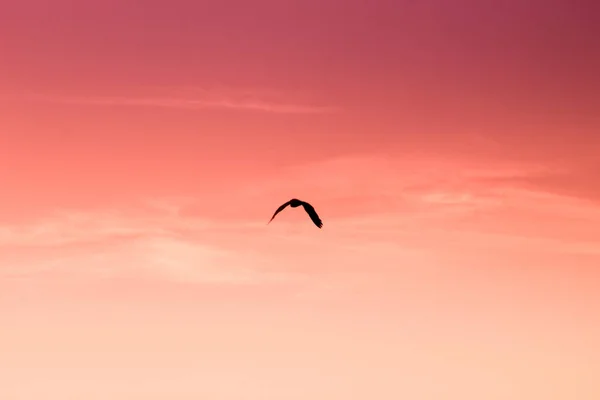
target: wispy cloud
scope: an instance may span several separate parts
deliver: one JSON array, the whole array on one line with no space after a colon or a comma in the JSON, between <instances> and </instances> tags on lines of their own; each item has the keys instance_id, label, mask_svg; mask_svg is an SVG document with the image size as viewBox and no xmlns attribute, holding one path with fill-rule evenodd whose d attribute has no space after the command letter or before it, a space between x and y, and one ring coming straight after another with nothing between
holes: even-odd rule
<instances>
[{"instance_id":1,"label":"wispy cloud","mask_svg":"<svg viewBox=\"0 0 600 400\"><path fill-rule=\"evenodd\" d=\"M281 281L324 280L328 274L370 273L373 256L379 259L378 271L401 264L404 272L435 265L435 258L479 257L487 260L493 252L536 255L540 260L552 256L593 258L597 262L600 239L600 207L592 202L543 190L524 187L516 180L502 178L538 174L540 168L514 165L498 166L453 164L449 162L395 160L373 157L349 157L286 169L281 175L216 194L210 208L193 198L150 199L134 211L124 209L99 211L71 210L52 214L32 222L0 226L0 273L13 275L59 270L81 273L148 275L168 280L203 282L255 283ZM288 212L266 229L266 221L278 203L275 199L286 200L287 195L310 199L326 222L326 229L319 231L308 223L291 223L304 220L301 214ZM246 197L250 216L221 218L217 215L224 201ZM320 261L318 271L311 267L315 257ZM355 171L351 177L344 175L344 171Z\"/></svg>"},{"instance_id":2,"label":"wispy cloud","mask_svg":"<svg viewBox=\"0 0 600 400\"><path fill-rule=\"evenodd\" d=\"M246 248L238 250L201 240L206 231L214 233L217 224L199 219L183 219L173 218L172 214L163 212L148 213L144 216L134 216L109 210L105 212L92 212L70 211L58 213L28 224L6 225L0 227L0 276L25 276L46 272L62 272L74 276L134 276L195 283L238 284L255 284L296 280L298 276L271 268L269 257L262 257ZM229 233L235 233L239 227L221 225L221 231L229 229Z\"/></svg>"},{"instance_id":3,"label":"wispy cloud","mask_svg":"<svg viewBox=\"0 0 600 400\"><path fill-rule=\"evenodd\" d=\"M525 185L529 178L557 173L549 166L511 163L493 165L468 163L463 160L408 158L395 159L373 156L355 156L292 167L265 181L248 183L240 195L249 198L263 196L284 200L289 195L309 197L328 220L335 219L335 224L340 230L344 221L363 221L352 228L346 225L347 235L370 235L386 241L431 243L431 237L443 242L449 234L454 244L465 238L461 245L485 244L487 238L494 243L510 246L522 246L524 237L530 239L530 245L540 250L545 246L554 250L572 251L588 248L588 243L600 243L600 231L596 227L600 220L600 205L577 196L571 196L545 187ZM474 242L473 235L479 235L480 240ZM330 222L327 230L335 229Z\"/></svg>"},{"instance_id":4,"label":"wispy cloud","mask_svg":"<svg viewBox=\"0 0 600 400\"><path fill-rule=\"evenodd\" d=\"M560 195L574 197L600 203L600 182L598 179L597 172L600 168L600 164L594 167L576 168L554 171L548 171L523 175L509 175L487 178L488 184L504 185L509 184L526 188L533 190L543 191Z\"/></svg>"},{"instance_id":5,"label":"wispy cloud","mask_svg":"<svg viewBox=\"0 0 600 400\"><path fill-rule=\"evenodd\" d=\"M335 207L329 211L339 214L376 214L380 212L401 212L414 213L425 209L429 212L467 207L471 210L501 206L506 188L519 187L514 181L501 181L506 177L526 177L547 173L548 168L543 166L511 163L491 165L472 163L462 160L405 156L394 158L374 154L367 155L357 154L279 169L269 177L258 182L248 182L240 188L240 195L247 197L266 195L270 197L284 199L288 196L309 196L315 200L328 203L335 202Z\"/></svg>"},{"instance_id":6,"label":"wispy cloud","mask_svg":"<svg viewBox=\"0 0 600 400\"><path fill-rule=\"evenodd\" d=\"M263 99L258 96L237 96L229 94L225 95L210 93L204 93L191 97L153 96L72 96L35 93L26 95L25 98L31 101L40 101L56 103L79 105L138 107L153 107L187 109L197 110L204 109L227 109L231 110L265 112L287 114L311 114L332 113L340 111L337 107L316 105L299 104Z\"/></svg>"}]
</instances>

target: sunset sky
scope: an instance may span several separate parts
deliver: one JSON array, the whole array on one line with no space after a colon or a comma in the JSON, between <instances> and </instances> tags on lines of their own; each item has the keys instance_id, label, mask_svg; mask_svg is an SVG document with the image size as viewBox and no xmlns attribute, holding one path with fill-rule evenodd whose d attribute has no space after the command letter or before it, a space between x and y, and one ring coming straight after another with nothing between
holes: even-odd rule
<instances>
[{"instance_id":1,"label":"sunset sky","mask_svg":"<svg viewBox=\"0 0 600 400\"><path fill-rule=\"evenodd\" d=\"M4 0L0 5L0 398L4 400L400 400L595 400L600 398L600 6L591 0L422 0L145 0ZM284 210L270 225L266 224L278 205L294 197L311 202L325 223L320 231L300 208Z\"/></svg>"}]
</instances>

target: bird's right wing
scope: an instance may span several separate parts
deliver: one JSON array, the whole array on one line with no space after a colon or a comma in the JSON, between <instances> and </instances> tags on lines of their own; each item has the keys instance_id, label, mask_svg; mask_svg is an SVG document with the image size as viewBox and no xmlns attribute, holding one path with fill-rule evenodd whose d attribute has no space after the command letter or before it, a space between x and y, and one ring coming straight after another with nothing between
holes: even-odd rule
<instances>
[{"instance_id":1,"label":"bird's right wing","mask_svg":"<svg viewBox=\"0 0 600 400\"><path fill-rule=\"evenodd\" d=\"M321 219L320 218L312 205L306 202L303 202L303 206L305 210L313 222L318 228L322 228L323 224Z\"/></svg>"},{"instance_id":2,"label":"bird's right wing","mask_svg":"<svg viewBox=\"0 0 600 400\"><path fill-rule=\"evenodd\" d=\"M288 206L291 202L291 200L281 205L275 212L272 217L267 224L269 224L275 217L275 216Z\"/></svg>"}]
</instances>

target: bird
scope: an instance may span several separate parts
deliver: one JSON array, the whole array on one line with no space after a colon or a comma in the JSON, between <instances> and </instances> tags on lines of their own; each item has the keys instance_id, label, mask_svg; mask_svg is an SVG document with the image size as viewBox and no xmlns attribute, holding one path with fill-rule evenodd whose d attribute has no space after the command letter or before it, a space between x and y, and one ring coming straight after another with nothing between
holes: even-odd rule
<instances>
[{"instance_id":1,"label":"bird","mask_svg":"<svg viewBox=\"0 0 600 400\"><path fill-rule=\"evenodd\" d=\"M280 206L275 212L267 224L269 224L275 217L275 216L289 205L290 207L294 208L302 206L316 226L321 229L323 225L321 220L312 205L306 202L293 198Z\"/></svg>"}]
</instances>

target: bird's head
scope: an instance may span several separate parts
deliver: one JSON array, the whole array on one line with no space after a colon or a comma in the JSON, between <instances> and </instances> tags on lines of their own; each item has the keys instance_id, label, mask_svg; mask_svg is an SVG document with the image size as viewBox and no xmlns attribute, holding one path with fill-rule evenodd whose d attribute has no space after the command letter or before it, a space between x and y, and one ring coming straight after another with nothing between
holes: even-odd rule
<instances>
[{"instance_id":1,"label":"bird's head","mask_svg":"<svg viewBox=\"0 0 600 400\"><path fill-rule=\"evenodd\" d=\"M290 206L295 208L296 207L300 206L303 203L299 200L294 198L290 200Z\"/></svg>"}]
</instances>

